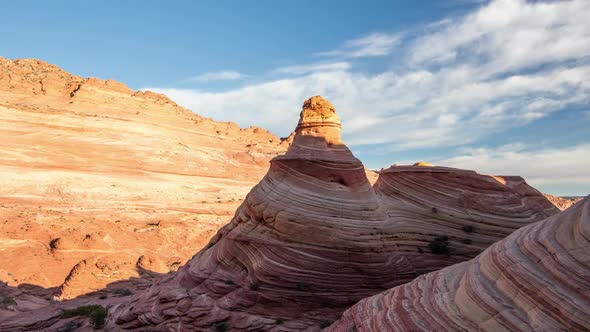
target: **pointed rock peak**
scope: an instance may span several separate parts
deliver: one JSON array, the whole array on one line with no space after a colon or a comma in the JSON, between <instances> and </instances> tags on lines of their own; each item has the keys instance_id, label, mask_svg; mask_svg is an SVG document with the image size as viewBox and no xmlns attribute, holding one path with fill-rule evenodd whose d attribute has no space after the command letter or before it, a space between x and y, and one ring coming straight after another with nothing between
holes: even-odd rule
<instances>
[{"instance_id":1,"label":"pointed rock peak","mask_svg":"<svg viewBox=\"0 0 590 332\"><path fill-rule=\"evenodd\" d=\"M341 137L341 124L340 119L336 113L336 109L329 101L318 95L310 98L304 102L302 110L300 114L300 119L296 131L296 136L309 136L319 138L323 138L328 144L342 144Z\"/></svg>"},{"instance_id":2,"label":"pointed rock peak","mask_svg":"<svg viewBox=\"0 0 590 332\"><path fill-rule=\"evenodd\" d=\"M342 141L341 136L341 123L334 106L328 101L320 96L314 96L304 102L293 141L286 154L276 158L279 159L300 159L332 161L354 165L354 167L362 166L359 160L355 158L351 152Z\"/></svg>"},{"instance_id":3,"label":"pointed rock peak","mask_svg":"<svg viewBox=\"0 0 590 332\"><path fill-rule=\"evenodd\" d=\"M304 126L323 124L323 123L330 124L337 126L340 126L340 120L336 113L335 107L327 100L321 96L317 95L310 98L304 102L301 114L300 115L299 127Z\"/></svg>"},{"instance_id":4,"label":"pointed rock peak","mask_svg":"<svg viewBox=\"0 0 590 332\"><path fill-rule=\"evenodd\" d=\"M311 178L321 181L321 187L336 190L333 186L348 187L348 191L362 192L372 197L374 193L367 178L361 161L357 159L341 140L341 123L333 105L321 96L314 96L304 102L300 115L300 119L291 145L285 154L276 157L271 161L272 165L269 174L284 174L285 170L289 170L289 177L295 172L307 175Z\"/></svg>"}]
</instances>

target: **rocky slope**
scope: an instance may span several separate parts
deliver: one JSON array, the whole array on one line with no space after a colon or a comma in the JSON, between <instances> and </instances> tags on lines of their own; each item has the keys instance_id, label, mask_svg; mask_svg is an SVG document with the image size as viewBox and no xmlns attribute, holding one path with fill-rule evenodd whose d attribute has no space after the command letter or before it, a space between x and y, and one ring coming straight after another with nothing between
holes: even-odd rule
<instances>
[{"instance_id":1,"label":"rocky slope","mask_svg":"<svg viewBox=\"0 0 590 332\"><path fill-rule=\"evenodd\" d=\"M150 92L135 91L116 81L75 76L43 61L28 59L11 61L0 57L0 184L0 279L13 286L27 284L59 288L56 294L60 299L70 298L104 286L109 282L140 275L141 271L165 272L176 269L205 244L234 212L249 189L262 178L271 158L287 148L279 138L260 128L241 128L235 124L217 122L197 115L177 105L165 96Z\"/></svg>"},{"instance_id":2,"label":"rocky slope","mask_svg":"<svg viewBox=\"0 0 590 332\"><path fill-rule=\"evenodd\" d=\"M551 202L558 208L561 210L565 210L577 203L581 201L584 197L564 197L556 196L548 194L544 194L547 199Z\"/></svg>"},{"instance_id":3,"label":"rocky slope","mask_svg":"<svg viewBox=\"0 0 590 332\"><path fill-rule=\"evenodd\" d=\"M374 186L369 183L362 164L340 140L341 124L332 104L318 96L305 101L294 140L287 153L273 159L268 173L252 190L238 209L233 219L217 233L210 243L177 272L154 281L153 285L129 302L112 308L107 327L113 330L171 330L202 331L217 330L254 331L319 330L340 316L343 311L360 299L407 282L424 273L473 258L485 248L522 226L544 219L559 211L541 194L527 185L522 178L489 176L470 171L425 165L395 166L381 172Z\"/></svg>"},{"instance_id":4,"label":"rocky slope","mask_svg":"<svg viewBox=\"0 0 590 332\"><path fill-rule=\"evenodd\" d=\"M548 219L520 229L505 239L493 245L476 258L420 277L411 282L363 300L345 312L342 318L326 331L534 331L587 331L590 326L590 196L569 209Z\"/></svg>"}]
</instances>

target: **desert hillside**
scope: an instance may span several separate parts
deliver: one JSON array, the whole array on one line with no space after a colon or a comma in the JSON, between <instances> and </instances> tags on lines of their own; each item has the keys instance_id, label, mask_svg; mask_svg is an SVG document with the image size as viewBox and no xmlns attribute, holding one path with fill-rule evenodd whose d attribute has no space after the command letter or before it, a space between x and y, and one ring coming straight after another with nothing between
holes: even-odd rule
<instances>
[{"instance_id":1,"label":"desert hillside","mask_svg":"<svg viewBox=\"0 0 590 332\"><path fill-rule=\"evenodd\" d=\"M71 270L78 265L60 294L66 298L103 286L108 282L139 275L136 266L161 273L176 269L201 248L230 217L248 191L267 171L269 159L287 149L279 138L260 128L240 128L237 124L217 122L200 116L179 106L165 96L150 92L135 91L116 81L75 76L54 65L34 59L10 60L0 57L0 199L0 279L11 285L31 284L46 287L61 286Z\"/></svg>"},{"instance_id":2,"label":"desert hillside","mask_svg":"<svg viewBox=\"0 0 590 332\"><path fill-rule=\"evenodd\" d=\"M493 245L476 258L417 278L413 281L360 301L345 312L340 320L328 328L329 332L346 331L588 331L590 324L590 300L589 296L590 282L590 240L590 196L565 211L544 220L522 228Z\"/></svg>"},{"instance_id":3,"label":"desert hillside","mask_svg":"<svg viewBox=\"0 0 590 332\"><path fill-rule=\"evenodd\" d=\"M565 210L577 203L583 200L584 197L566 197L556 196L548 194L544 194L547 199L553 204L561 210Z\"/></svg>"},{"instance_id":4,"label":"desert hillside","mask_svg":"<svg viewBox=\"0 0 590 332\"><path fill-rule=\"evenodd\" d=\"M543 195L517 176L489 176L472 171L420 163L414 166L393 166L380 172L373 186L366 176L363 165L342 141L340 119L331 103L318 95L304 102L292 144L286 153L274 158L266 176L251 190L231 221L218 232L208 245L177 271L154 282L125 303L114 304L110 307L106 330L164 331L317 331L328 326L348 308L363 298L410 281L419 276L475 257L488 247L521 227L540 221L560 212ZM14 327L20 320L31 319L30 315L14 318ZM377 328L371 331L388 331Z\"/></svg>"},{"instance_id":5,"label":"desert hillside","mask_svg":"<svg viewBox=\"0 0 590 332\"><path fill-rule=\"evenodd\" d=\"M518 176L496 176L421 162L410 166L394 165L378 172L368 171L341 140L341 123L334 106L319 95L305 100L295 132L285 141L260 128L247 128L203 118L157 93L135 91L116 81L77 77L40 60L0 60L0 183L0 331L52 331L89 330L102 327L106 330L169 330L318 331L331 325L338 331L369 324L376 313L362 306L362 318L350 317L350 309L374 300L371 296L404 284L412 286L436 275L433 271L457 271L509 240L502 240L522 227L541 225L556 215L570 217L582 209L581 203L558 215L575 201L540 193ZM554 326L565 325L559 315ZM76 310L94 310L83 315ZM525 324L537 324L531 318Z\"/></svg>"}]
</instances>

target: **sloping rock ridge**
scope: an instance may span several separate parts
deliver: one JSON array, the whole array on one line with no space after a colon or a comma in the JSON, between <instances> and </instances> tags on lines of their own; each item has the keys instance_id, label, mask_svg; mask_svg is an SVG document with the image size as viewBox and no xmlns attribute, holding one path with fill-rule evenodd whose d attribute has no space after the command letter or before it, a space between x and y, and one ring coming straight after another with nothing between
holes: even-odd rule
<instances>
[{"instance_id":1,"label":"sloping rock ridge","mask_svg":"<svg viewBox=\"0 0 590 332\"><path fill-rule=\"evenodd\" d=\"M139 277L138 260L143 257L143 266L158 272L174 271L204 246L233 213L249 190L264 176L271 158L286 151L286 144L266 130L254 127L241 129L237 124L218 122L202 117L178 105L163 95L151 92L135 91L117 81L78 77L43 61L31 59L11 60L0 57L0 135L2 142L0 159L0 279L11 286L26 284L60 288L56 296L62 299L70 298L102 288L119 278Z\"/></svg>"},{"instance_id":2,"label":"sloping rock ridge","mask_svg":"<svg viewBox=\"0 0 590 332\"><path fill-rule=\"evenodd\" d=\"M505 239L491 246L475 259L424 275L411 282L363 300L345 312L342 318L326 331L518 331L587 331L590 326L590 196L569 209L543 221L521 228Z\"/></svg>"},{"instance_id":3,"label":"sloping rock ridge","mask_svg":"<svg viewBox=\"0 0 590 332\"><path fill-rule=\"evenodd\" d=\"M565 210L569 208L575 204L581 201L582 201L583 197L566 197L556 196L548 194L544 194L547 199L551 202L558 208L561 210Z\"/></svg>"},{"instance_id":4,"label":"sloping rock ridge","mask_svg":"<svg viewBox=\"0 0 590 332\"><path fill-rule=\"evenodd\" d=\"M521 227L547 218L559 212L543 195L526 184L522 178L487 176L471 171L420 164L413 166L394 166L381 172L373 187L369 182L363 166L340 139L341 124L333 105L317 95L305 101L293 142L286 153L274 158L266 176L251 190L231 221L216 234L207 246L176 272L156 280L145 292L133 297L131 301L112 308L106 327L113 330L209 331L214 330L253 331L317 331L339 318L342 312L361 299L410 281L422 274L474 258L487 247Z\"/></svg>"}]
</instances>

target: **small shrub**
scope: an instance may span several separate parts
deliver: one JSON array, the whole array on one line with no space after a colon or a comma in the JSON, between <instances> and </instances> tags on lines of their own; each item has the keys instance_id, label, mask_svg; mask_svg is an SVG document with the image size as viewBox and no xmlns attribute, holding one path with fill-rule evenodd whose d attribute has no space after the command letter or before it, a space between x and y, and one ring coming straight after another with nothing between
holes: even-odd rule
<instances>
[{"instance_id":1,"label":"small shrub","mask_svg":"<svg viewBox=\"0 0 590 332\"><path fill-rule=\"evenodd\" d=\"M101 294L99 297L99 299L106 299L108 296L105 294Z\"/></svg>"},{"instance_id":2,"label":"small shrub","mask_svg":"<svg viewBox=\"0 0 590 332\"><path fill-rule=\"evenodd\" d=\"M5 308L9 306L13 306L17 305L17 303L14 298L7 295L0 294L0 307L4 307Z\"/></svg>"},{"instance_id":3,"label":"small shrub","mask_svg":"<svg viewBox=\"0 0 590 332\"><path fill-rule=\"evenodd\" d=\"M419 253L423 253L424 252L422 248L420 247L418 247L418 251Z\"/></svg>"},{"instance_id":4,"label":"small shrub","mask_svg":"<svg viewBox=\"0 0 590 332\"><path fill-rule=\"evenodd\" d=\"M462 230L467 233L471 233L475 230L473 226L469 225L466 225L462 227Z\"/></svg>"},{"instance_id":5,"label":"small shrub","mask_svg":"<svg viewBox=\"0 0 590 332\"><path fill-rule=\"evenodd\" d=\"M276 324L279 325L284 323L284 319L282 318L277 318L275 321Z\"/></svg>"},{"instance_id":6,"label":"small shrub","mask_svg":"<svg viewBox=\"0 0 590 332\"><path fill-rule=\"evenodd\" d=\"M229 285L233 285L235 284L234 281L230 279L227 279L223 282L225 282L225 284Z\"/></svg>"},{"instance_id":7,"label":"small shrub","mask_svg":"<svg viewBox=\"0 0 590 332\"><path fill-rule=\"evenodd\" d=\"M333 321L324 321L320 323L320 328L326 328L333 324Z\"/></svg>"},{"instance_id":8,"label":"small shrub","mask_svg":"<svg viewBox=\"0 0 590 332\"><path fill-rule=\"evenodd\" d=\"M304 282L300 282L298 283L297 284L297 289L300 291L309 291L311 289L311 285L308 283Z\"/></svg>"},{"instance_id":9,"label":"small shrub","mask_svg":"<svg viewBox=\"0 0 590 332\"><path fill-rule=\"evenodd\" d=\"M214 324L214 327L216 332L224 332L228 331L229 327L227 323L228 322L223 321L222 322L218 322Z\"/></svg>"},{"instance_id":10,"label":"small shrub","mask_svg":"<svg viewBox=\"0 0 590 332\"><path fill-rule=\"evenodd\" d=\"M88 306L83 306L73 309L63 311L61 317L64 318L68 318L80 316L85 316L89 318L93 327L98 328L103 328L108 311L103 306L97 305L86 305Z\"/></svg>"},{"instance_id":11,"label":"small shrub","mask_svg":"<svg viewBox=\"0 0 590 332\"><path fill-rule=\"evenodd\" d=\"M55 238L51 240L49 244L51 250L54 250L58 249L60 241L61 241L60 238Z\"/></svg>"},{"instance_id":12,"label":"small shrub","mask_svg":"<svg viewBox=\"0 0 590 332\"><path fill-rule=\"evenodd\" d=\"M111 292L119 296L129 296L133 294L133 292L128 288L116 288Z\"/></svg>"},{"instance_id":13,"label":"small shrub","mask_svg":"<svg viewBox=\"0 0 590 332\"><path fill-rule=\"evenodd\" d=\"M437 236L429 243L429 247L430 251L434 254L444 255L448 255L449 253L449 245L448 236L444 235L442 236Z\"/></svg>"},{"instance_id":14,"label":"small shrub","mask_svg":"<svg viewBox=\"0 0 590 332\"><path fill-rule=\"evenodd\" d=\"M468 238L464 238L462 242L465 244L471 244L473 241L470 239Z\"/></svg>"},{"instance_id":15,"label":"small shrub","mask_svg":"<svg viewBox=\"0 0 590 332\"><path fill-rule=\"evenodd\" d=\"M435 207L432 207L431 211L434 213L437 213L438 211L439 210Z\"/></svg>"},{"instance_id":16,"label":"small shrub","mask_svg":"<svg viewBox=\"0 0 590 332\"><path fill-rule=\"evenodd\" d=\"M259 284L255 282L252 282L250 285L250 290L255 291L257 291L259 288Z\"/></svg>"}]
</instances>

